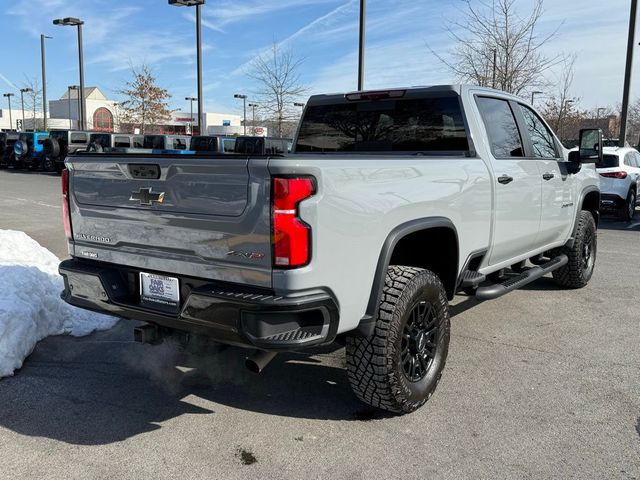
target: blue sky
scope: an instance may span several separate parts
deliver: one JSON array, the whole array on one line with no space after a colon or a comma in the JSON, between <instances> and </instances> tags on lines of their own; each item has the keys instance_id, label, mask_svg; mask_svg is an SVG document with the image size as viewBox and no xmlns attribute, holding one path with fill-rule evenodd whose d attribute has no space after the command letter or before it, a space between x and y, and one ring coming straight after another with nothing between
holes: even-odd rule
<instances>
[{"instance_id":1,"label":"blue sky","mask_svg":"<svg viewBox=\"0 0 640 480\"><path fill-rule=\"evenodd\" d=\"M55 38L47 41L48 98L60 98L68 85L78 83L76 28L52 26L52 19L67 16L79 17L85 21L85 85L100 87L109 98L118 99L116 92L129 77L130 66L144 62L151 67L161 85L172 92L171 107L187 109L183 97L196 94L194 8L168 6L167 0L0 0L0 42L3 60L0 65L0 92L16 91L24 82L25 76L40 78L39 35L44 33ZM356 85L358 0L208 0L203 10L204 76L204 98L207 111L239 112L242 104L232 98L234 93L251 93L256 87L246 75L247 67L255 56L269 47L274 40L288 47L305 59L301 73L310 94L352 90ZM368 0L366 87L370 88L441 83L453 83L453 79L426 48L427 43L438 52L446 52L451 45L444 29L445 25L460 16L461 0ZM582 98L582 107L588 108L618 103L621 99L630 0L611 0L604 2L577 0L546 0L541 33L560 27L560 35L546 47L547 55L577 52L574 95ZM523 14L533 0L516 0ZM636 68L634 87L640 86L640 68Z\"/></svg>"}]
</instances>

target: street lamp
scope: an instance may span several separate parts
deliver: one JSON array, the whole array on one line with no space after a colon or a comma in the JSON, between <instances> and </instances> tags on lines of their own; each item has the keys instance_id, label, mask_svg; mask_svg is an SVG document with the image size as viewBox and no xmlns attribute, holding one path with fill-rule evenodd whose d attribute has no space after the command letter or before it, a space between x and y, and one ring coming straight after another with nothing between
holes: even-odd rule
<instances>
[{"instance_id":1,"label":"street lamp","mask_svg":"<svg viewBox=\"0 0 640 480\"><path fill-rule=\"evenodd\" d=\"M169 5L180 6L196 6L196 38L197 60L197 97L198 121L199 131L201 131L201 126L203 123L203 102L202 79L202 45L201 22L201 6L205 4L205 0L168 0Z\"/></svg>"},{"instance_id":2,"label":"street lamp","mask_svg":"<svg viewBox=\"0 0 640 480\"><path fill-rule=\"evenodd\" d=\"M596 127L599 127L600 113L601 111L604 112L607 110L606 108L602 107L598 108L597 107L596 122Z\"/></svg>"},{"instance_id":3,"label":"street lamp","mask_svg":"<svg viewBox=\"0 0 640 480\"><path fill-rule=\"evenodd\" d=\"M532 107L534 105L535 95L543 94L545 92L539 91L534 91L532 92L531 93L531 103Z\"/></svg>"},{"instance_id":4,"label":"street lamp","mask_svg":"<svg viewBox=\"0 0 640 480\"><path fill-rule=\"evenodd\" d=\"M190 101L190 131L192 137L193 135L193 101L197 101L197 97L185 97L185 100Z\"/></svg>"},{"instance_id":5,"label":"street lamp","mask_svg":"<svg viewBox=\"0 0 640 480\"><path fill-rule=\"evenodd\" d=\"M79 84L80 89L79 93L80 97L79 105L80 105L80 130L86 130L86 111L84 89L84 76L83 53L82 30L82 25L85 23L78 18L70 17L52 20L54 25L67 26L77 26L78 42L79 66L80 86Z\"/></svg>"},{"instance_id":6,"label":"street lamp","mask_svg":"<svg viewBox=\"0 0 640 480\"><path fill-rule=\"evenodd\" d=\"M363 90L364 86L365 53L365 38L366 4L366 0L360 0L359 32L359 52L358 75L358 91Z\"/></svg>"},{"instance_id":7,"label":"street lamp","mask_svg":"<svg viewBox=\"0 0 640 480\"><path fill-rule=\"evenodd\" d=\"M52 39L52 37L42 34L40 35L41 49L41 64L42 86L43 115L43 130L47 132L47 108L46 85L46 78L45 55L45 39ZM33 131L36 132L35 107L35 98L34 100L34 106Z\"/></svg>"},{"instance_id":8,"label":"street lamp","mask_svg":"<svg viewBox=\"0 0 640 480\"><path fill-rule=\"evenodd\" d=\"M27 87L25 88L20 89L21 98L22 118L22 128L24 131L25 127L25 123L24 104L24 96L23 98L24 93L30 92L34 91L31 88Z\"/></svg>"},{"instance_id":9,"label":"street lamp","mask_svg":"<svg viewBox=\"0 0 640 480\"><path fill-rule=\"evenodd\" d=\"M9 118L10 122L9 125L9 129L12 130L13 128L12 120L11 103L11 97L15 95L12 93L6 93L2 95L8 99L9 111Z\"/></svg>"},{"instance_id":10,"label":"street lamp","mask_svg":"<svg viewBox=\"0 0 640 480\"><path fill-rule=\"evenodd\" d=\"M637 12L638 0L631 0L630 18L629 27L626 63L623 94L623 97L620 125L619 143L619 147L624 147L626 142L627 125L630 96L631 81L633 66L633 61Z\"/></svg>"},{"instance_id":11,"label":"street lamp","mask_svg":"<svg viewBox=\"0 0 640 480\"><path fill-rule=\"evenodd\" d=\"M72 86L68 86L68 109L69 121L70 129L74 128L73 127L72 125L71 108L71 90L79 90L79 86L75 85L70 85ZM80 99L79 94L78 96L78 104ZM78 110L79 112L79 107Z\"/></svg>"},{"instance_id":12,"label":"street lamp","mask_svg":"<svg viewBox=\"0 0 640 480\"><path fill-rule=\"evenodd\" d=\"M247 95L239 94L234 94L234 98L243 100L244 110L244 135L246 135L246 106Z\"/></svg>"},{"instance_id":13,"label":"street lamp","mask_svg":"<svg viewBox=\"0 0 640 480\"><path fill-rule=\"evenodd\" d=\"M248 105L251 109L252 107L252 133L255 137L255 121L256 123L255 116L255 112L257 107L259 107L259 104L255 103L249 103Z\"/></svg>"},{"instance_id":14,"label":"street lamp","mask_svg":"<svg viewBox=\"0 0 640 480\"><path fill-rule=\"evenodd\" d=\"M567 99L562 103L561 107L560 116L561 120L560 127L560 140L563 141L564 139L564 114L567 110L567 106L575 102L575 100L571 99Z\"/></svg>"}]
</instances>

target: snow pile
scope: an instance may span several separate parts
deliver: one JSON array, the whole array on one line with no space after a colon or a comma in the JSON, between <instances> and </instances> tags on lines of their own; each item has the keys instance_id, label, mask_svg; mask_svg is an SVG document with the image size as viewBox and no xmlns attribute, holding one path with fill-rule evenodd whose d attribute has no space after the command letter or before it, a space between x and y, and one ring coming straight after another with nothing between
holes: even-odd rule
<instances>
[{"instance_id":1,"label":"snow pile","mask_svg":"<svg viewBox=\"0 0 640 480\"><path fill-rule=\"evenodd\" d=\"M64 283L58 272L59 259L23 232L7 230L0 230L0 377L12 375L15 370L21 367L24 360L31 352L37 342L50 335L69 334L75 336L84 336L96 330L106 330L117 324L118 318L106 316L72 307L60 299L60 294L64 287Z\"/></svg>"}]
</instances>

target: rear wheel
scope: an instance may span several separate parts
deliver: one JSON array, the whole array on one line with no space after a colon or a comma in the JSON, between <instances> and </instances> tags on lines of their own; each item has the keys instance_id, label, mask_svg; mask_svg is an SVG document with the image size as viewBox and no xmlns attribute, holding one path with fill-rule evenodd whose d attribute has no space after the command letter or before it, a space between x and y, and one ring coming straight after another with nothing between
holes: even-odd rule
<instances>
[{"instance_id":1,"label":"rear wheel","mask_svg":"<svg viewBox=\"0 0 640 480\"><path fill-rule=\"evenodd\" d=\"M630 190L628 194L627 199L623 207L621 208L620 213L621 218L626 221L632 221L635 215L636 205L636 193L634 190Z\"/></svg>"},{"instance_id":2,"label":"rear wheel","mask_svg":"<svg viewBox=\"0 0 640 480\"><path fill-rule=\"evenodd\" d=\"M436 275L428 270L410 267L394 266L388 268L374 333L371 337L347 337L346 351L348 377L353 390L360 400L374 407L397 413L407 413L415 411L427 401L435 390L444 368L448 351L450 332L449 308L444 287Z\"/></svg>"},{"instance_id":3,"label":"rear wheel","mask_svg":"<svg viewBox=\"0 0 640 480\"><path fill-rule=\"evenodd\" d=\"M564 266L558 269L553 272L553 277L557 284L566 288L581 288L587 285L591 278L594 270L597 252L597 228L594 218L590 212L584 210L580 212L574 242L572 247L564 247L557 249L552 252L552 256L563 254L567 255L568 259L568 263Z\"/></svg>"}]
</instances>

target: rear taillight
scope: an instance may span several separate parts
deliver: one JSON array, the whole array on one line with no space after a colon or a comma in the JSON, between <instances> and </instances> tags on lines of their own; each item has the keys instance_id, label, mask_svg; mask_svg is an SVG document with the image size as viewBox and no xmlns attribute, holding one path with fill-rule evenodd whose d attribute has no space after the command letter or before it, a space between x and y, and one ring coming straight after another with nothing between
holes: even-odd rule
<instances>
[{"instance_id":1,"label":"rear taillight","mask_svg":"<svg viewBox=\"0 0 640 480\"><path fill-rule=\"evenodd\" d=\"M273 263L274 267L289 268L301 267L309 263L311 255L311 228L299 218L299 203L315 194L315 180L311 177L299 177L291 178L281 177L273 179L272 196L272 226Z\"/></svg>"},{"instance_id":2,"label":"rear taillight","mask_svg":"<svg viewBox=\"0 0 640 480\"><path fill-rule=\"evenodd\" d=\"M62 172L62 178L61 176L62 185L63 207L63 217L64 229L67 239L72 240L73 238L70 215L69 198L69 172L66 168Z\"/></svg>"},{"instance_id":3,"label":"rear taillight","mask_svg":"<svg viewBox=\"0 0 640 480\"><path fill-rule=\"evenodd\" d=\"M624 179L627 177L627 172L623 171L618 171L616 172L608 172L600 173L600 175L607 178Z\"/></svg>"}]
</instances>

